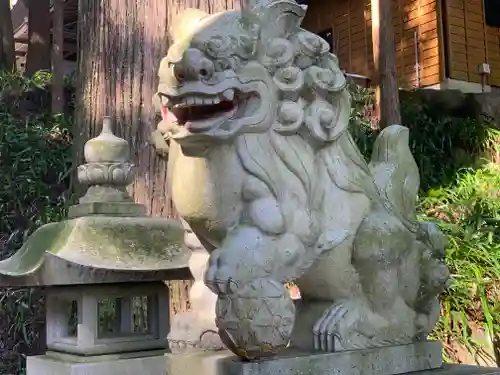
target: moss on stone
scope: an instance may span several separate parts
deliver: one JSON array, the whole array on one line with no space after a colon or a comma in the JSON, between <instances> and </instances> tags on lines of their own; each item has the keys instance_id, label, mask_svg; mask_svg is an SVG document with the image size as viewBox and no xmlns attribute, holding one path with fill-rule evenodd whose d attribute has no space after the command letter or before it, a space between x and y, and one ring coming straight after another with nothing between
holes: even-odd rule
<instances>
[{"instance_id":1,"label":"moss on stone","mask_svg":"<svg viewBox=\"0 0 500 375\"><path fill-rule=\"evenodd\" d=\"M184 231L177 221L145 217L122 217L90 216L54 223L46 224L33 233L22 247L16 254L0 263L0 274L11 276L22 276L36 271L43 263L46 252L50 253L73 263L101 268L124 269L157 269L172 265L183 263L188 253L183 244Z\"/></svg>"}]
</instances>

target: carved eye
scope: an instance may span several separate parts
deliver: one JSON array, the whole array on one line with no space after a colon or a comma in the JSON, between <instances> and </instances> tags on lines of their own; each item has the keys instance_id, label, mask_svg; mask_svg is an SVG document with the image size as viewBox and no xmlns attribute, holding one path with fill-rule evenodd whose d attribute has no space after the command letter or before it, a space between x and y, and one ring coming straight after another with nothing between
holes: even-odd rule
<instances>
[{"instance_id":1,"label":"carved eye","mask_svg":"<svg viewBox=\"0 0 500 375\"><path fill-rule=\"evenodd\" d=\"M206 53L214 57L218 57L221 55L230 47L231 43L231 39L227 37L222 36L218 36L214 37L206 43Z\"/></svg>"}]
</instances>

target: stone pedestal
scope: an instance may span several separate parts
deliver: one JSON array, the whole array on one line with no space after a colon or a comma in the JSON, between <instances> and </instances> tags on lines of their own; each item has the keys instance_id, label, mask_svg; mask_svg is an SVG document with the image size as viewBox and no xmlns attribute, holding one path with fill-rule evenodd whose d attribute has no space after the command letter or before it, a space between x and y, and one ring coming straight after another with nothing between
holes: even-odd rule
<instances>
[{"instance_id":1,"label":"stone pedestal","mask_svg":"<svg viewBox=\"0 0 500 375\"><path fill-rule=\"evenodd\" d=\"M101 356L90 356L86 357L71 355L63 355L59 353L49 352L42 356L27 357L27 374L34 375L166 375L165 370L165 362L164 351L158 352L145 352L140 355L136 353L132 354L125 354Z\"/></svg>"},{"instance_id":2,"label":"stone pedestal","mask_svg":"<svg viewBox=\"0 0 500 375\"><path fill-rule=\"evenodd\" d=\"M167 375L174 375L274 375L391 375L395 375L442 368L442 345L438 342L420 342L409 345L397 346L333 353L306 353L292 349L283 350L278 357L251 362L243 361L229 352L202 353L181 355L177 354L167 354Z\"/></svg>"},{"instance_id":3,"label":"stone pedestal","mask_svg":"<svg viewBox=\"0 0 500 375\"><path fill-rule=\"evenodd\" d=\"M421 343L412 345L381 348L340 353L306 354L290 350L286 351L278 358L249 362L243 362L228 351L212 352L201 352L194 354L167 354L151 352L86 357L50 352L43 356L29 357L27 361L28 374L37 375L207 375L317 375L494 375L500 375L500 370L495 368L461 365L441 365L440 343Z\"/></svg>"}]
</instances>

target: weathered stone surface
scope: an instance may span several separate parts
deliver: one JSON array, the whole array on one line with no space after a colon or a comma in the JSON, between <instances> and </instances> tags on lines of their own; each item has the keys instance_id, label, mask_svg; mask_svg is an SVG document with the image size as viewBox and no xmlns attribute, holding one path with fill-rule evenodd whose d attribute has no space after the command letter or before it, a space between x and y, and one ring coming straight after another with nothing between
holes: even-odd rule
<instances>
[{"instance_id":1,"label":"weathered stone surface","mask_svg":"<svg viewBox=\"0 0 500 375\"><path fill-rule=\"evenodd\" d=\"M238 370L247 369L234 374L241 375L283 375L287 374L300 375L324 375L339 374L346 375L350 374L361 375L388 375L405 374L403 367L383 373L383 366L368 363L366 367L351 367L345 372L336 372L342 366L325 367L325 370L310 367L301 372L292 373L287 370L287 363L283 362L274 368L272 364L265 363L280 361L277 359L263 362L262 368L271 370L275 372L252 372L257 364L240 362L235 364L233 354L226 352L218 353L203 353L183 355L162 355L138 357L138 358L125 354L119 356L87 357L81 357L71 360L72 356L64 356L50 353L44 356L29 357L27 363L28 375L138 375L233 375L231 366L241 366ZM445 365L441 368L411 372L411 375L498 375L500 372L498 368L461 365ZM319 356L338 356L347 355L347 353L339 353L335 354L319 354ZM307 358L301 360L307 363Z\"/></svg>"},{"instance_id":2,"label":"weathered stone surface","mask_svg":"<svg viewBox=\"0 0 500 375\"><path fill-rule=\"evenodd\" d=\"M217 294L216 322L225 344L242 358L253 359L272 355L289 342L295 317L293 304L282 282L296 279L303 298L296 325L307 330L296 344L308 343L314 351L331 352L410 343L424 339L433 328L439 316L438 294L445 288L449 274L444 261L446 239L435 225L418 221L415 210L420 181L418 168L409 148L409 130L395 124L383 130L376 141L370 163L365 162L348 131L350 100L345 77L327 43L316 35L299 28L306 11L293 0L250 0L242 10L209 15L197 9L185 10L171 24L172 45L167 56L160 62L158 91L153 100L164 118L157 126L168 146L155 133L154 138L161 150L168 151L168 168L172 197L176 209L211 253L204 278L211 291Z\"/></svg>"},{"instance_id":3,"label":"weathered stone surface","mask_svg":"<svg viewBox=\"0 0 500 375\"><path fill-rule=\"evenodd\" d=\"M94 215L123 216L127 217L140 216L145 216L146 212L146 206L129 202L112 203L108 202L91 202L89 203L83 203L72 206L69 209L68 215L69 219L83 216Z\"/></svg>"},{"instance_id":4,"label":"weathered stone surface","mask_svg":"<svg viewBox=\"0 0 500 375\"><path fill-rule=\"evenodd\" d=\"M82 269L76 279L72 275L73 283L88 283L97 280L87 279L88 273L84 272L86 268L98 270L108 269L107 275L111 275L113 271L129 273L154 272L187 268L189 254L183 244L184 231L177 221L145 217L126 217L88 216L45 225L32 234L20 250L10 258L0 262L0 283L8 282L18 286L20 282L7 277L25 277L25 281L32 280L41 285L65 284L71 281L64 277L74 267ZM50 259L50 273L40 267ZM52 273L54 267L60 267L63 272Z\"/></svg>"},{"instance_id":5,"label":"weathered stone surface","mask_svg":"<svg viewBox=\"0 0 500 375\"><path fill-rule=\"evenodd\" d=\"M55 353L48 353L43 356L28 357L27 362L27 374L32 375L165 375L165 356L161 353L148 356L144 353L142 356L122 354L114 356L92 357L86 357L66 356Z\"/></svg>"},{"instance_id":6,"label":"weathered stone surface","mask_svg":"<svg viewBox=\"0 0 500 375\"><path fill-rule=\"evenodd\" d=\"M165 284L158 282L98 285L88 286L53 287L47 289L47 348L56 352L67 353L84 356L147 351L163 349L167 349L166 337L169 329L169 291ZM147 331L136 331L135 318L135 303L142 303L144 317L147 321ZM108 323L112 323L112 330L105 332L100 331L102 311L100 311L103 302L108 304ZM75 327L75 332L70 332L68 322L72 319L76 318L78 322ZM75 303L76 316L71 316L72 312L68 307ZM147 297L147 302L143 300L134 302L135 297Z\"/></svg>"},{"instance_id":7,"label":"weathered stone surface","mask_svg":"<svg viewBox=\"0 0 500 375\"><path fill-rule=\"evenodd\" d=\"M323 374L360 375L394 375L440 368L442 364L441 344L437 342L421 342L409 345L369 349L337 353L326 353L308 354L290 349L283 350L277 357L271 359L248 362L242 361L228 353L205 353L190 355L167 355L168 375L194 374L215 375L319 375Z\"/></svg>"},{"instance_id":8,"label":"weathered stone surface","mask_svg":"<svg viewBox=\"0 0 500 375\"><path fill-rule=\"evenodd\" d=\"M121 270L89 267L69 262L51 254L45 254L45 259L42 264L35 272L26 274L19 276L0 275L0 286L17 287L55 286L84 284L124 283L133 281L136 282L142 282L164 280L188 280L192 277L188 265L171 268L143 270L133 270L135 269Z\"/></svg>"}]
</instances>

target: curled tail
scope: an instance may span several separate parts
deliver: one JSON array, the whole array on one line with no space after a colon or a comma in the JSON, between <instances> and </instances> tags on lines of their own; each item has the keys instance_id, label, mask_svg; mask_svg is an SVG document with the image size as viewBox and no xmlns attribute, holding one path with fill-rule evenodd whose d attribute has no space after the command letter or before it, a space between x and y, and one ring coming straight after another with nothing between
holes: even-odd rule
<instances>
[{"instance_id":1,"label":"curled tail","mask_svg":"<svg viewBox=\"0 0 500 375\"><path fill-rule=\"evenodd\" d=\"M409 230L416 234L417 246L421 249L420 268L421 283L417 299L414 304L416 311L427 316L427 324L422 328L427 334L434 326L437 319L436 310L439 306L436 296L446 288L449 281L449 272L444 260L447 244L446 237L435 224L418 221L416 215L416 206L420 180L418 167L409 148L409 130L404 126L394 125L384 129L377 138L369 167L383 203L390 211L400 219Z\"/></svg>"},{"instance_id":2,"label":"curled tail","mask_svg":"<svg viewBox=\"0 0 500 375\"><path fill-rule=\"evenodd\" d=\"M418 231L419 227L416 216L416 206L420 180L418 167L409 147L409 129L403 126L397 125L392 125L382 130L375 142L371 160L369 164L369 168L384 204L395 215L411 230L414 232Z\"/></svg>"}]
</instances>

